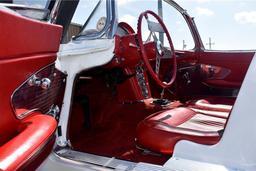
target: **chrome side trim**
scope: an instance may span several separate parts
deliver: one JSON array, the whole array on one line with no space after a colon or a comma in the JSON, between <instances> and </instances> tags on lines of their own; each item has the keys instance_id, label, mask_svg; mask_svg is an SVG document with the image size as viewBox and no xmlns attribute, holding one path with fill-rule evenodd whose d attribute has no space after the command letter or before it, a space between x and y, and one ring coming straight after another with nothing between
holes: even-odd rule
<instances>
[{"instance_id":1,"label":"chrome side trim","mask_svg":"<svg viewBox=\"0 0 256 171\"><path fill-rule=\"evenodd\" d=\"M102 170L107 169L115 170L120 171L178 171L176 170L170 169L165 167L161 165L150 164L141 162L139 163L121 160L114 158L100 156L92 154L85 153L71 150L72 149L62 149L52 154L61 160L68 162L69 161L73 163L77 162L77 164L81 163L102 167Z\"/></svg>"},{"instance_id":2,"label":"chrome side trim","mask_svg":"<svg viewBox=\"0 0 256 171\"><path fill-rule=\"evenodd\" d=\"M31 113L36 111L40 111L40 109L38 108L34 108L36 109L32 109L19 115L20 118L24 118L25 117Z\"/></svg>"},{"instance_id":3,"label":"chrome side trim","mask_svg":"<svg viewBox=\"0 0 256 171\"><path fill-rule=\"evenodd\" d=\"M95 164L93 165L101 166L107 168L119 170L132 170L136 167L137 163L132 162L128 161L120 160L113 157L112 158L108 157L105 157L92 154L75 151L68 149L62 149L60 150L55 152L58 156L75 161L84 163Z\"/></svg>"}]
</instances>

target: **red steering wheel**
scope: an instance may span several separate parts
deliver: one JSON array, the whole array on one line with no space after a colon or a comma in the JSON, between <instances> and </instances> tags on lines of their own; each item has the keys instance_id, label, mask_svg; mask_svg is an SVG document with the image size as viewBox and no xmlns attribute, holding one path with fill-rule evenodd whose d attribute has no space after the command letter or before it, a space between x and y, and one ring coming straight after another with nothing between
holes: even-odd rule
<instances>
[{"instance_id":1,"label":"red steering wheel","mask_svg":"<svg viewBox=\"0 0 256 171\"><path fill-rule=\"evenodd\" d=\"M138 39L139 46L144 63L149 72L152 77L157 83L159 85L164 88L168 88L175 82L177 70L176 57L173 44L169 33L165 25L160 17L152 11L148 10L144 12L140 14L138 21L138 25L137 29ZM142 21L143 17L145 17L147 21L149 31L150 31L149 39L150 39L152 35L153 38L155 43L156 49L156 59L155 72L149 61L149 59L146 52L142 38ZM161 63L161 59L163 59L164 58L169 58L173 60L170 60L173 66L172 69L172 74L170 78L171 78L169 82L167 82L160 80L159 76L159 72ZM161 41L157 38L156 33L157 32L163 34L165 33L169 44L169 48L167 48L163 46ZM157 21L158 23L149 20L149 14L154 17Z\"/></svg>"}]
</instances>

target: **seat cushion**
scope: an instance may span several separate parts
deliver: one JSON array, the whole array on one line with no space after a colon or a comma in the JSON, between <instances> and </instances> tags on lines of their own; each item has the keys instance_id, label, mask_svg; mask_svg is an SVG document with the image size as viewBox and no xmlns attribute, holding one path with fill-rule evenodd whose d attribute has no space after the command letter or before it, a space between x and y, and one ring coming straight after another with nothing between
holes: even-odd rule
<instances>
[{"instance_id":1,"label":"seat cushion","mask_svg":"<svg viewBox=\"0 0 256 171\"><path fill-rule=\"evenodd\" d=\"M224 118L228 118L229 114L230 113L232 108L235 101L235 99L234 98L222 97L208 97L206 98L198 99L187 102L186 106L189 108L193 109L194 111L202 113L207 115L219 117Z\"/></svg>"},{"instance_id":2,"label":"seat cushion","mask_svg":"<svg viewBox=\"0 0 256 171\"><path fill-rule=\"evenodd\" d=\"M209 144L209 145L217 143L224 128L226 121L226 119L201 114L195 111L188 108L177 108L156 113L148 117L137 125L137 141L138 145L144 148L157 152L165 154L172 154L175 144L180 140L188 140L199 143L204 144Z\"/></svg>"}]
</instances>

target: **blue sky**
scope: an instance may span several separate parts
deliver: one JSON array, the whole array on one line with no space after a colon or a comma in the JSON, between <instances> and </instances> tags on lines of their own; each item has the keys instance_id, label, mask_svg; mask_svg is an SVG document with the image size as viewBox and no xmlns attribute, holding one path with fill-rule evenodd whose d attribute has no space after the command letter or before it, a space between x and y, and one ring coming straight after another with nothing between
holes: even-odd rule
<instances>
[{"instance_id":1,"label":"blue sky","mask_svg":"<svg viewBox=\"0 0 256 171\"><path fill-rule=\"evenodd\" d=\"M194 16L198 28L203 41L205 42L209 39L207 38L211 36L215 44L212 49L256 49L256 0L247 0L243 1L235 0L178 0L177 2L186 9L187 9L190 15Z\"/></svg>"},{"instance_id":2,"label":"blue sky","mask_svg":"<svg viewBox=\"0 0 256 171\"><path fill-rule=\"evenodd\" d=\"M233 50L256 49L256 0L182 0L176 0L176 2L186 9L190 15L194 17L200 34L206 48L209 48L206 44L210 36L214 44L211 49L222 50ZM136 25L139 13L147 9L155 9L157 0L118 0L119 13L120 19L126 21L132 25ZM80 0L77 12L73 21L81 24L85 21L93 7L94 4L96 4L98 0ZM179 28L182 23L177 21L175 27L170 29L170 32L177 41L181 42L180 36L184 36L182 32L176 32L175 28ZM31 4L32 2L35 6L39 4L44 4L46 0L15 0L16 3ZM101 14L97 17L104 15L105 11L101 10ZM98 18L94 18L95 22L97 22ZM94 23L91 24L94 28ZM188 42L191 40L185 40Z\"/></svg>"},{"instance_id":3,"label":"blue sky","mask_svg":"<svg viewBox=\"0 0 256 171\"><path fill-rule=\"evenodd\" d=\"M177 0L176 2L186 9L190 15L194 17L200 34L206 48L210 48L206 44L210 36L214 44L211 49L220 50L244 50L256 49L256 0L247 0L243 1L239 0ZM157 0L118 0L119 14L120 19L127 22L132 25L136 25L139 13L149 8L155 8ZM90 11L93 0L81 0L79 6L80 10L79 10L74 18L74 21L79 23L87 17L86 11ZM175 29L169 29L171 35L174 31L176 35L172 37L178 37L184 33L175 32ZM94 0L95 5L96 0ZM177 22L176 22L178 24L182 24ZM183 40L179 40L180 42Z\"/></svg>"}]
</instances>

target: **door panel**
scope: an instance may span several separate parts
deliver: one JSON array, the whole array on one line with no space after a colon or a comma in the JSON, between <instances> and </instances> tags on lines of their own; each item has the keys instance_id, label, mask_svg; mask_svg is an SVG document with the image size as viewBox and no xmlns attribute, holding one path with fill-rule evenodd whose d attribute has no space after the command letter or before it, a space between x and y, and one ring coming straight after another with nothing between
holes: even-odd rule
<instances>
[{"instance_id":1,"label":"door panel","mask_svg":"<svg viewBox=\"0 0 256 171\"><path fill-rule=\"evenodd\" d=\"M57 52L59 47L62 30L60 26L55 25L51 25L46 23L33 20L17 15L9 13L0 9L0 20L1 24L0 29L1 32L0 37L0 59L8 59L16 57L23 57L25 56L30 57L29 55L34 54L53 53Z\"/></svg>"},{"instance_id":2,"label":"door panel","mask_svg":"<svg viewBox=\"0 0 256 171\"><path fill-rule=\"evenodd\" d=\"M1 102L0 105L0 112L1 116L0 123L0 136L1 134L0 140L0 144L6 141L15 134L15 130L17 130L16 126L19 121L16 119L11 103L11 97L14 91L26 80L37 71L41 68L55 61L55 57L51 55L44 55L42 56L36 56L28 58L28 57L16 59L6 60L1 60L0 63L0 77L2 80L0 83L0 89L3 91L0 91ZM15 124L9 124L11 123L17 123Z\"/></svg>"},{"instance_id":3,"label":"door panel","mask_svg":"<svg viewBox=\"0 0 256 171\"><path fill-rule=\"evenodd\" d=\"M58 122L51 116L43 114L39 111L34 111L28 116L22 119L18 119L15 114L13 109L11 100L14 92L18 88L31 76L43 68L51 64L54 64L59 46L62 28L58 26L45 23L25 18L15 14L1 8L0 13L0 76L1 80L0 85L0 98L1 96L0 111L0 170L14 170L25 167L30 160L41 153L40 149L44 148L44 146L51 143L47 143L49 138L53 136Z\"/></svg>"},{"instance_id":4,"label":"door panel","mask_svg":"<svg viewBox=\"0 0 256 171\"><path fill-rule=\"evenodd\" d=\"M176 81L176 86L173 86L172 92L174 92L172 96L168 97L168 93L165 92L166 98L173 98L173 95L176 95L178 99L189 99L196 96L205 96L214 95L233 96L236 91L233 91L239 89L242 83L248 68L253 57L255 52L245 51L203 51L198 53L191 51L176 51L177 57L177 65L178 69ZM153 97L159 97L162 89L155 85L153 81L150 81L151 88ZM167 70L170 66L170 61L163 61L160 66Z\"/></svg>"},{"instance_id":5,"label":"door panel","mask_svg":"<svg viewBox=\"0 0 256 171\"><path fill-rule=\"evenodd\" d=\"M203 64L202 67L202 71L205 76L203 82L210 86L214 87L231 88L240 88L248 68L253 57L255 52L232 51L231 51L205 51L200 54L199 63L199 64Z\"/></svg>"}]
</instances>

